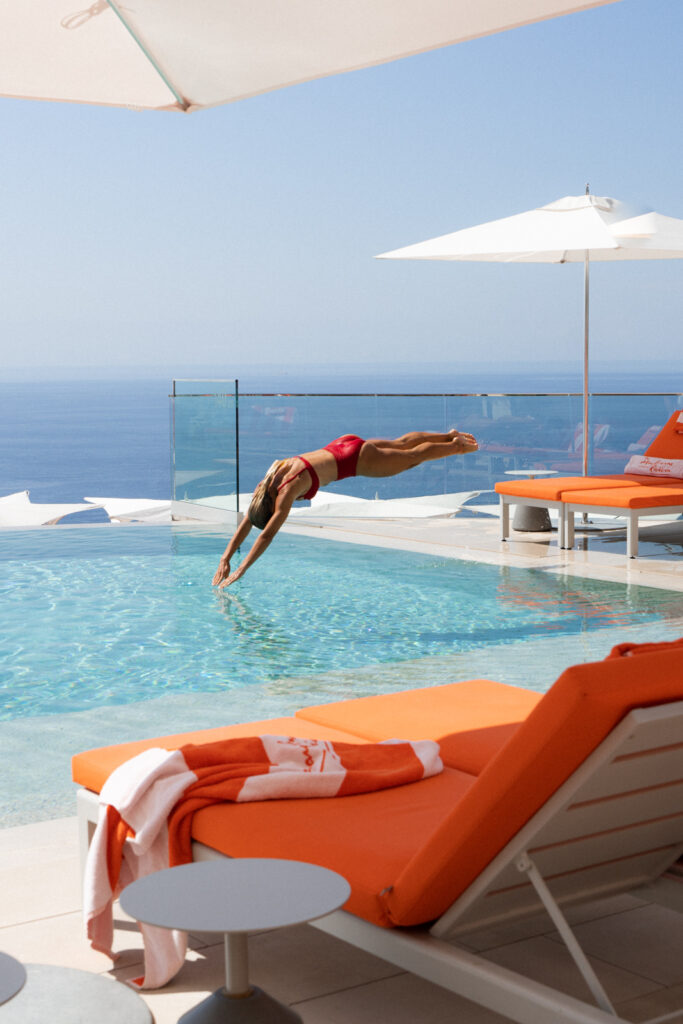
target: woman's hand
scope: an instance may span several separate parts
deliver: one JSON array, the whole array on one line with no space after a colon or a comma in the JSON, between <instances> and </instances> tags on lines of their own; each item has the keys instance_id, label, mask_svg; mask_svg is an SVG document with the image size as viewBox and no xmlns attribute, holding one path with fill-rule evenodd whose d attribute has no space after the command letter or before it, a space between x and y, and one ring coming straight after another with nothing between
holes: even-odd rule
<instances>
[{"instance_id":1,"label":"woman's hand","mask_svg":"<svg viewBox=\"0 0 683 1024\"><path fill-rule=\"evenodd\" d=\"M241 566L232 573L225 579L219 584L219 589L223 589L231 585L243 576L244 571Z\"/></svg>"},{"instance_id":2,"label":"woman's hand","mask_svg":"<svg viewBox=\"0 0 683 1024\"><path fill-rule=\"evenodd\" d=\"M227 582L226 577L230 577L230 562L224 555L219 562L219 566L214 576L212 583L214 586L219 585L223 582Z\"/></svg>"}]
</instances>

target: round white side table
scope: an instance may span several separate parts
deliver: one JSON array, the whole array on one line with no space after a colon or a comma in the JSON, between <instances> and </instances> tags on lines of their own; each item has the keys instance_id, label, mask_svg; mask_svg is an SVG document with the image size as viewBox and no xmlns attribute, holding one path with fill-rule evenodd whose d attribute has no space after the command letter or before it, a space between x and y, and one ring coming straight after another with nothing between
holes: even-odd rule
<instances>
[{"instance_id":1,"label":"round white side table","mask_svg":"<svg viewBox=\"0 0 683 1024\"><path fill-rule=\"evenodd\" d=\"M7 954L0 952L0 1004L3 1004L12 998L21 990L25 983L26 979L26 971L23 965L19 961Z\"/></svg>"},{"instance_id":2,"label":"round white side table","mask_svg":"<svg viewBox=\"0 0 683 1024\"><path fill-rule=\"evenodd\" d=\"M141 997L126 985L106 977L80 970L56 966L28 964L26 968L26 983L17 994L0 1008L1 1024L73 1024L77 1021L89 1020L101 1024L154 1024L151 1012Z\"/></svg>"},{"instance_id":3,"label":"round white side table","mask_svg":"<svg viewBox=\"0 0 683 1024\"><path fill-rule=\"evenodd\" d=\"M552 529L548 509L543 507L526 505L516 505L512 525L514 530L522 532L547 532ZM528 470L506 470L506 475L524 476L533 479L538 476L556 475L557 471L553 470L541 470L532 469Z\"/></svg>"},{"instance_id":4,"label":"round white side table","mask_svg":"<svg viewBox=\"0 0 683 1024\"><path fill-rule=\"evenodd\" d=\"M125 911L138 920L157 926L193 932L221 933L225 937L226 984L179 1018L179 1024L278 1024L301 1022L301 1016L248 982L248 931L277 928L307 922L326 915L344 904L350 895L350 887L345 878L330 870L307 863L275 859L239 858L194 863L164 870L137 880L122 892L120 902Z\"/></svg>"}]
</instances>

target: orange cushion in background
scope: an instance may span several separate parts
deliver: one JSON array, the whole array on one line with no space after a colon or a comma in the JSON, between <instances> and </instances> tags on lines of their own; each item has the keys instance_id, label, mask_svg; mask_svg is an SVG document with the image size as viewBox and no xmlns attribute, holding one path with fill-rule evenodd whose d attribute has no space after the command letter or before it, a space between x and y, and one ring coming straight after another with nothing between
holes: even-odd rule
<instances>
[{"instance_id":1,"label":"orange cushion in background","mask_svg":"<svg viewBox=\"0 0 683 1024\"><path fill-rule=\"evenodd\" d=\"M336 741L363 742L356 737L333 729L315 726L293 717L236 724L184 733L152 738L88 750L72 757L72 776L74 783L99 793L110 773L125 761L152 747L174 750L188 743L206 743L229 738L265 735L285 735Z\"/></svg>"},{"instance_id":2,"label":"orange cushion in background","mask_svg":"<svg viewBox=\"0 0 683 1024\"><path fill-rule=\"evenodd\" d=\"M562 476L530 480L526 479L500 481L495 484L495 492L502 494L553 501L564 500L573 501L566 493L575 490L589 490L598 489L602 491L631 484L638 486L653 479L636 474L609 474L602 476ZM674 459L683 459L683 423L678 422L683 410L676 410L643 454L647 456ZM679 481L673 480L674 485Z\"/></svg>"},{"instance_id":3,"label":"orange cushion in background","mask_svg":"<svg viewBox=\"0 0 683 1024\"><path fill-rule=\"evenodd\" d=\"M632 509L683 506L683 481L677 480L666 481L662 478L642 477L647 484L607 490L601 489L565 492L564 500L573 506L584 506L588 508L625 508Z\"/></svg>"},{"instance_id":4,"label":"orange cushion in background","mask_svg":"<svg viewBox=\"0 0 683 1024\"><path fill-rule=\"evenodd\" d=\"M647 456L674 459L683 459L683 423L678 423L678 418L683 414L683 410L676 410L670 417L657 436L643 454Z\"/></svg>"},{"instance_id":5,"label":"orange cushion in background","mask_svg":"<svg viewBox=\"0 0 683 1024\"><path fill-rule=\"evenodd\" d=\"M495 491L500 494L532 498L542 500L559 501L566 492L577 489L586 489L594 487L606 488L627 486L630 479L637 481L638 477L628 478L623 474L617 475L591 476L574 476L556 477L530 480L526 479L511 481L500 481L495 484Z\"/></svg>"},{"instance_id":6,"label":"orange cushion in background","mask_svg":"<svg viewBox=\"0 0 683 1024\"><path fill-rule=\"evenodd\" d=\"M492 859L632 708L683 700L683 640L630 656L612 657L600 662L573 666L565 671L498 755L487 766L472 788L445 818L383 898L387 915L395 924L412 925L436 918L460 895Z\"/></svg>"},{"instance_id":7,"label":"orange cushion in background","mask_svg":"<svg viewBox=\"0 0 683 1024\"><path fill-rule=\"evenodd\" d=\"M389 739L433 739L441 742L441 755L446 765L477 775L506 742L541 699L542 695L533 691L485 679L476 679L455 683L428 687L303 708L296 712L297 718L351 733L371 742Z\"/></svg>"}]
</instances>

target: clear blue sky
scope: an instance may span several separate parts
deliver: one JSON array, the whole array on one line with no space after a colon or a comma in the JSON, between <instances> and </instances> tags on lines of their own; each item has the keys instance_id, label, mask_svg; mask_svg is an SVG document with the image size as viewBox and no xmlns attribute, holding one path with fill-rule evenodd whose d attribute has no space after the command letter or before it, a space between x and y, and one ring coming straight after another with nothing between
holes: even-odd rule
<instances>
[{"instance_id":1,"label":"clear blue sky","mask_svg":"<svg viewBox=\"0 0 683 1024\"><path fill-rule=\"evenodd\" d=\"M322 80L188 116L1 99L0 104L1 162L2 318L0 380L23 371L48 376L59 366L129 375L153 368L169 377L197 370L228 377L239 363L460 361L494 365L501 360L562 360L579 368L582 337L582 267L374 261L377 253L585 191L583 187L683 218L683 60L683 3L679 0L623 0L607 6L367 70ZM683 377L683 260L595 265L592 275L592 354L599 364L655 357Z\"/></svg>"}]
</instances>

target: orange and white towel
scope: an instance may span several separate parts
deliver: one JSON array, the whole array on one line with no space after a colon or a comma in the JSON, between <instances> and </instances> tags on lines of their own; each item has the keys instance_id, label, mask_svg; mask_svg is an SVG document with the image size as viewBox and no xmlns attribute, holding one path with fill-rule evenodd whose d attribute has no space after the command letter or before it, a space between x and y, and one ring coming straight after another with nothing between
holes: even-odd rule
<instances>
[{"instance_id":1,"label":"orange and white towel","mask_svg":"<svg viewBox=\"0 0 683 1024\"><path fill-rule=\"evenodd\" d=\"M626 464L624 472L639 475L683 479L683 459L674 459L641 455L633 455Z\"/></svg>"},{"instance_id":2,"label":"orange and white towel","mask_svg":"<svg viewBox=\"0 0 683 1024\"><path fill-rule=\"evenodd\" d=\"M279 736L266 736L225 740L201 745L190 744L173 752L153 747L121 765L107 780L101 792L99 820L88 855L84 888L84 911L91 945L114 959L112 903L124 887L145 874L191 861L191 819L195 812L211 804L275 799L348 796L417 781L442 771L438 744L433 741L389 741L377 744L352 744ZM157 988L167 983L182 966L186 949L186 934L141 924L145 953L145 975L134 983L142 988Z\"/></svg>"}]
</instances>

